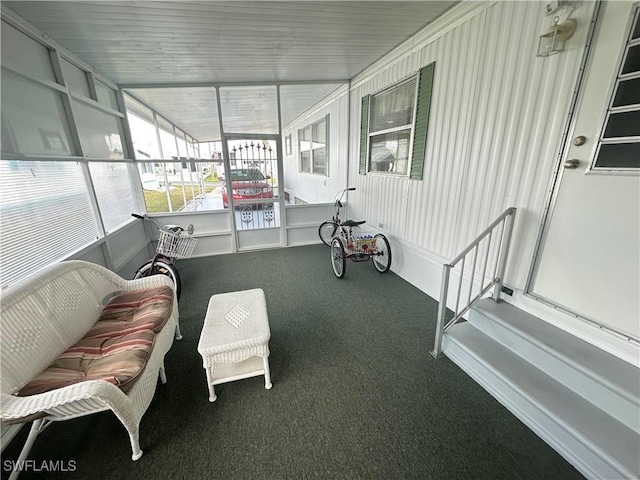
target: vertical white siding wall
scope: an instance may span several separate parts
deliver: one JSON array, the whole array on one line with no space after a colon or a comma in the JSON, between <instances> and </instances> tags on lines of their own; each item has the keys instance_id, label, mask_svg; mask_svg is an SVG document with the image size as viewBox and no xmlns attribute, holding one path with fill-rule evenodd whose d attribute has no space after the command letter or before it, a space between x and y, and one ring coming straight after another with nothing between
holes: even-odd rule
<instances>
[{"instance_id":1,"label":"vertical white siding wall","mask_svg":"<svg viewBox=\"0 0 640 480\"><path fill-rule=\"evenodd\" d=\"M578 31L566 45L567 51L547 58L536 58L539 35L552 24L552 17L544 16L544 2L499 2L469 5L460 4L422 32L408 42L414 42L410 49L403 45L352 81L351 101L350 184L356 184L358 191L350 199L356 217L366 219L371 228L379 227L392 238L392 248L400 250L394 270L433 295L433 282L412 278L410 252L420 254L434 264L454 256L508 206L518 206L513 252L506 277L507 284L523 288L559 151L594 6L592 2L585 2L572 15L578 22ZM396 82L435 61L435 74L423 181L382 174L358 175L358 162L361 98ZM429 31L436 32L430 39Z\"/></svg>"},{"instance_id":2,"label":"vertical white siding wall","mask_svg":"<svg viewBox=\"0 0 640 480\"><path fill-rule=\"evenodd\" d=\"M284 155L284 164L285 186L286 191L308 203L333 202L336 191L346 188L348 167L349 117L348 88L346 86L339 89L330 96L331 100L322 102L311 111L300 117L290 124L283 128L283 143L286 136L291 134L292 151L291 155ZM330 133L329 138L329 176L301 173L299 169L299 153L298 130L324 118L328 114L329 116Z\"/></svg>"}]
</instances>

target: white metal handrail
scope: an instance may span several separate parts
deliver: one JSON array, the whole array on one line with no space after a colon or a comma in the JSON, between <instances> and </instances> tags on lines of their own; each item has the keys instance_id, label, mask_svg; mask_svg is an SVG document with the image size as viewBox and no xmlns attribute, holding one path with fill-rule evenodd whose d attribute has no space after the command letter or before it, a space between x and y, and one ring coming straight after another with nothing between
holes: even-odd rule
<instances>
[{"instance_id":1,"label":"white metal handrail","mask_svg":"<svg viewBox=\"0 0 640 480\"><path fill-rule=\"evenodd\" d=\"M437 358L441 352L442 340L444 333L460 320L465 313L476 303L493 287L492 299L499 301L501 292L516 211L516 207L509 207L469 244L463 251L447 264L443 265L441 292L437 321L434 348L430 353ZM445 324L451 272L459 262L460 264L458 287L455 304L454 316ZM472 264L465 304L460 307L460 302L463 291L463 280L465 276L465 266L468 255L472 255ZM479 264L482 268L477 291L474 297L474 287ZM494 232L499 234L499 241L492 245ZM480 251L480 245L485 244L483 257L479 259ZM491 277L487 281L487 271Z\"/></svg>"}]
</instances>

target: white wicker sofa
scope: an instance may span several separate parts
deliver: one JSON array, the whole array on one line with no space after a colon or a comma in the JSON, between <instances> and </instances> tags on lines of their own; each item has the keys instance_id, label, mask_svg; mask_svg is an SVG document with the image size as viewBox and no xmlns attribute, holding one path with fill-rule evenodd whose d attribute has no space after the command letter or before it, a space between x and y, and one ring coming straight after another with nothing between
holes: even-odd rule
<instances>
[{"instance_id":1,"label":"white wicker sofa","mask_svg":"<svg viewBox=\"0 0 640 480\"><path fill-rule=\"evenodd\" d=\"M63 352L80 340L94 325L102 312L105 301L115 293L164 286L174 287L169 277L160 275L129 281L98 265L81 261L67 261L53 265L7 289L2 295L1 311L0 378L0 419L5 422L28 421L36 416L19 460L25 460L38 434L52 422L66 420L111 409L129 433L133 460L139 459L142 454L138 441L139 424L154 395L158 377L165 383L164 358L173 343L174 336L180 340L177 303L174 291L172 308L167 306L170 317L156 334L144 368L126 394L117 386L105 380L93 380L83 381L50 391L29 396L16 396L21 388L45 369Z\"/></svg>"}]
</instances>

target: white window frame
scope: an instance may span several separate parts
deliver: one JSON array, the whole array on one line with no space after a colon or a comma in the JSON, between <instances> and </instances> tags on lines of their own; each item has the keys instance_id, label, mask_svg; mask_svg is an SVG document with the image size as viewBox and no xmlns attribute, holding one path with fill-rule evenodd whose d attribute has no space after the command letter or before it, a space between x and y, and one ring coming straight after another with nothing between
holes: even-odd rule
<instances>
[{"instance_id":1,"label":"white window frame","mask_svg":"<svg viewBox=\"0 0 640 480\"><path fill-rule=\"evenodd\" d=\"M407 177L411 176L411 165L413 153L414 134L415 130L419 84L419 77L417 73L403 79L392 85L372 94L369 107L368 133L367 135L368 141L366 167L367 174L388 175ZM413 104L412 121L408 124L383 130L371 131L371 127L373 123L373 106L375 97L379 96L404 84L414 80ZM372 138L380 135L397 132L405 131L409 130L409 138L407 162L406 172L380 171L371 169L371 154Z\"/></svg>"},{"instance_id":2,"label":"white window frame","mask_svg":"<svg viewBox=\"0 0 640 480\"><path fill-rule=\"evenodd\" d=\"M298 130L298 167L300 173L312 174L320 176L329 176L329 147L330 149L328 132L329 122L329 114L314 122L313 122ZM309 163L309 171L303 169L302 160L302 155L303 151L302 146L302 131L309 130L309 135L311 147L311 150L303 150L310 152ZM318 172L314 171L314 162L313 151L321 148L325 148L324 163L324 172ZM315 142L313 136L314 126L324 123L325 135L325 142L322 146L314 147Z\"/></svg>"}]
</instances>

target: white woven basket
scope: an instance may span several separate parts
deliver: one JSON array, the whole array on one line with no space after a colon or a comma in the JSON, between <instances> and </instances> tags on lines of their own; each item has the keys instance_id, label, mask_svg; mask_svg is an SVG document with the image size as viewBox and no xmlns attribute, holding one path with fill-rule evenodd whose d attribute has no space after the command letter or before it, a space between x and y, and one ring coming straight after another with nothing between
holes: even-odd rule
<instances>
[{"instance_id":1,"label":"white woven basket","mask_svg":"<svg viewBox=\"0 0 640 480\"><path fill-rule=\"evenodd\" d=\"M182 258L188 258L191 256L197 241L194 237L171 232L162 230L160 230L160 235L157 246L156 252L171 258L181 259Z\"/></svg>"}]
</instances>

